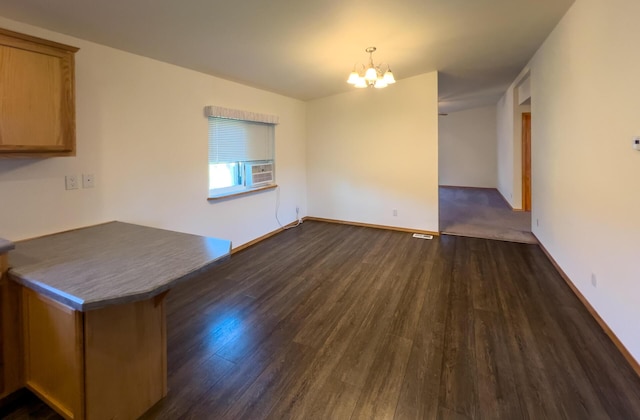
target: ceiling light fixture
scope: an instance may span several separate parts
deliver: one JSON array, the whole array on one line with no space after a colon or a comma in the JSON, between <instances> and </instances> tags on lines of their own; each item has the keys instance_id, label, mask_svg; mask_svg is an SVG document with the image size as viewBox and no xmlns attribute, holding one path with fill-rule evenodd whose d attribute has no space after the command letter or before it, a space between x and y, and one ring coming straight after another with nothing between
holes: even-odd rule
<instances>
[{"instance_id":1,"label":"ceiling light fixture","mask_svg":"<svg viewBox=\"0 0 640 420\"><path fill-rule=\"evenodd\" d=\"M368 87L383 88L396 82L388 64L386 64L386 71L383 70L384 62L376 66L373 62L372 55L376 50L376 47L368 47L365 51L370 54L368 68L363 65L354 65L353 70L349 76L347 83L352 84L357 88L364 88ZM356 71L357 67L361 67L361 72Z\"/></svg>"}]
</instances>

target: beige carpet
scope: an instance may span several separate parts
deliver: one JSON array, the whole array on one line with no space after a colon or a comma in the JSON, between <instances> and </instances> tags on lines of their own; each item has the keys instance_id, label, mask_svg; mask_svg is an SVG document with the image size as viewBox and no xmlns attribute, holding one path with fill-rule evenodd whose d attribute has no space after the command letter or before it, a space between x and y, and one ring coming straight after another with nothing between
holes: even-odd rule
<instances>
[{"instance_id":1,"label":"beige carpet","mask_svg":"<svg viewBox=\"0 0 640 420\"><path fill-rule=\"evenodd\" d=\"M439 187L440 231L445 234L474 237L524 243L538 243L531 231L531 212L513 212L497 190L492 189L450 187Z\"/></svg>"}]
</instances>

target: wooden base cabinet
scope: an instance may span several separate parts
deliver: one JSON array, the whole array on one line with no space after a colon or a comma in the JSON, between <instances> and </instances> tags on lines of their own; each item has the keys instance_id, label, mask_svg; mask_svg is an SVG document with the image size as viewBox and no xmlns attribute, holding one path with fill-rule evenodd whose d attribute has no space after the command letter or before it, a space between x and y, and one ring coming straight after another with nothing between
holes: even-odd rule
<instances>
[{"instance_id":1,"label":"wooden base cabinet","mask_svg":"<svg viewBox=\"0 0 640 420\"><path fill-rule=\"evenodd\" d=\"M42 296L28 289L23 289L24 354L25 358L25 380L26 386L63 416L72 419L81 418L84 411L84 401L81 394L84 386L82 361L83 353L83 339L82 314L52 300Z\"/></svg>"},{"instance_id":2,"label":"wooden base cabinet","mask_svg":"<svg viewBox=\"0 0 640 420\"><path fill-rule=\"evenodd\" d=\"M12 281L10 281L6 272L8 268L8 260L6 254L0 254L0 400L23 387L24 382L23 375L22 338L20 300L21 302L21 286Z\"/></svg>"},{"instance_id":3,"label":"wooden base cabinet","mask_svg":"<svg viewBox=\"0 0 640 420\"><path fill-rule=\"evenodd\" d=\"M86 312L77 311L29 289L23 287L23 311L25 370L25 385L64 417L70 419L90 419L137 418L166 395L166 328L164 295L144 301L106 307Z\"/></svg>"}]
</instances>

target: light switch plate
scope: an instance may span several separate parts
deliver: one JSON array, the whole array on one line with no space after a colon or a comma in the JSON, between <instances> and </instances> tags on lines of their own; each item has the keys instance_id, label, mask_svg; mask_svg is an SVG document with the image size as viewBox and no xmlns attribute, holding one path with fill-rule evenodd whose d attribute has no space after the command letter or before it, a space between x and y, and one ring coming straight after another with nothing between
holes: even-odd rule
<instances>
[{"instance_id":1,"label":"light switch plate","mask_svg":"<svg viewBox=\"0 0 640 420\"><path fill-rule=\"evenodd\" d=\"M69 175L65 176L65 189L68 190L72 190L77 189L79 188L78 183L78 179L77 175Z\"/></svg>"}]
</instances>

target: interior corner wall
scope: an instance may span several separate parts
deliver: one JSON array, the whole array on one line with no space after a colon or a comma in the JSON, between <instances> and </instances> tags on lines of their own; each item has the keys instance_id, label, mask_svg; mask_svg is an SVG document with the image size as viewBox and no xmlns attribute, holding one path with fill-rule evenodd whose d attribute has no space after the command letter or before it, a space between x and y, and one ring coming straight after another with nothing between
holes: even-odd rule
<instances>
[{"instance_id":1,"label":"interior corner wall","mask_svg":"<svg viewBox=\"0 0 640 420\"><path fill-rule=\"evenodd\" d=\"M496 106L487 106L449 113L448 115L439 117L439 185L490 188L497 188L497 120Z\"/></svg>"},{"instance_id":2,"label":"interior corner wall","mask_svg":"<svg viewBox=\"0 0 640 420\"><path fill-rule=\"evenodd\" d=\"M636 360L640 362L640 336L638 332L640 285L640 188L640 151L632 150L632 137L640 134L638 119L638 99L640 95L640 80L637 76L640 60L638 52L640 4L637 0L577 0L531 60L532 126L532 214L534 233L579 290Z\"/></svg>"},{"instance_id":3,"label":"interior corner wall","mask_svg":"<svg viewBox=\"0 0 640 420\"><path fill-rule=\"evenodd\" d=\"M300 207L302 216L306 215L306 106L304 102L231 82L190 70L10 20L0 17L0 27L79 47L76 59L77 157L0 160L0 237L17 240L111 220L118 220L186 232L230 239L235 247L280 228L275 216L278 203L279 220L284 224L294 221L296 205ZM250 111L278 115L281 123L276 127L276 179L279 189L208 203L208 123L203 110L208 104ZM64 191L64 175L88 173L95 175L95 188Z\"/></svg>"},{"instance_id":4,"label":"interior corner wall","mask_svg":"<svg viewBox=\"0 0 640 420\"><path fill-rule=\"evenodd\" d=\"M307 119L308 215L318 217L353 222L438 232L438 108L437 73L433 72L401 80L386 89L360 89L308 102ZM398 216L392 215L395 208Z\"/></svg>"},{"instance_id":5,"label":"interior corner wall","mask_svg":"<svg viewBox=\"0 0 640 420\"><path fill-rule=\"evenodd\" d=\"M518 84L522 76L529 73L529 69L525 69L516 80L507 90L496 106L497 118L497 179L498 190L509 203L513 209L522 209L522 113L531 111L531 105L519 105L518 90Z\"/></svg>"},{"instance_id":6,"label":"interior corner wall","mask_svg":"<svg viewBox=\"0 0 640 420\"><path fill-rule=\"evenodd\" d=\"M512 84L509 88L498 102L496 106L497 148L497 189L513 208L514 206L514 152L514 126L515 104L515 90Z\"/></svg>"}]
</instances>

